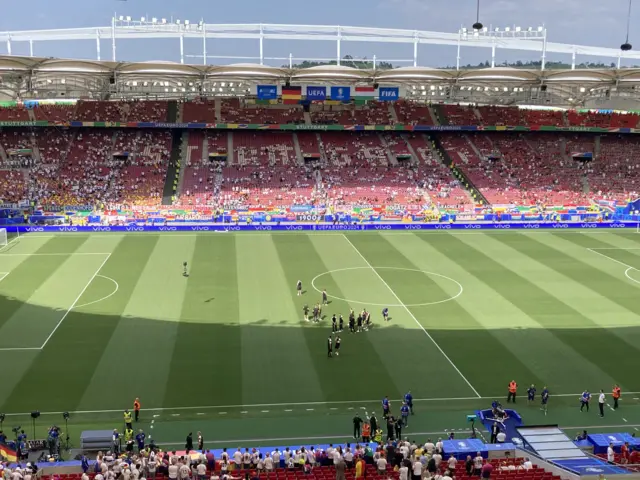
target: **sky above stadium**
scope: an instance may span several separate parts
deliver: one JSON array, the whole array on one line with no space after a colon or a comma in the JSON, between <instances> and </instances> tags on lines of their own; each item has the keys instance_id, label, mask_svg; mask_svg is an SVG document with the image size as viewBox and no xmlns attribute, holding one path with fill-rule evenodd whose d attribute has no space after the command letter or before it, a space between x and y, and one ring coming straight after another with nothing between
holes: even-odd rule
<instances>
[{"instance_id":1,"label":"sky above stadium","mask_svg":"<svg viewBox=\"0 0 640 480\"><path fill-rule=\"evenodd\" d=\"M106 26L115 13L135 17L162 17L211 23L264 23L340 25L416 29L449 32L457 32L461 26L470 26L475 20L476 0L229 0L186 0L181 2L173 0L30 0L27 5L16 2L7 3L0 18L1 31ZM505 27L518 25L523 27L545 25L548 29L550 41L617 48L625 40L627 0L481 0L481 21L486 25ZM179 61L179 48L177 40L131 40L118 42L118 61ZM308 42L292 43L274 40L265 42L265 55L279 57L317 58L335 56L335 44L328 42ZM359 58L410 59L413 53L411 45L389 45L362 43L343 44L342 53ZM77 42L36 43L34 55L96 59L95 41ZM247 56L258 56L257 40L209 40L208 45L209 54ZM441 67L455 65L456 47L420 46L419 65ZM463 49L462 64L473 64L490 59L490 49ZM497 62L539 60L539 55L522 52L507 52L498 50ZM640 47L640 34L634 35L640 22L640 4L631 19L631 42ZM185 54L201 55L201 40L185 40ZM28 44L15 44L12 50L14 55L28 55ZM110 59L110 42L106 38L102 42L102 59ZM240 63L232 59L212 60L208 63ZM568 56L551 56L547 59L570 61ZM188 58L186 63L202 63L202 59ZM577 61L598 60L592 57L582 57ZM6 53L6 46L0 44L0 53ZM614 59L599 59L610 63ZM286 62L271 61L272 65ZM394 62L400 66L408 63Z\"/></svg>"}]
</instances>

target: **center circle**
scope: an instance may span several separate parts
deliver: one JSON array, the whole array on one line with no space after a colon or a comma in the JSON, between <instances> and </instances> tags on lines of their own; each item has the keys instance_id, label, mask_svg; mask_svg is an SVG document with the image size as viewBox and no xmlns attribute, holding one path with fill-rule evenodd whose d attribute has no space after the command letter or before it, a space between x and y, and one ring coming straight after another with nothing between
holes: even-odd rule
<instances>
[{"instance_id":1,"label":"center circle","mask_svg":"<svg viewBox=\"0 0 640 480\"><path fill-rule=\"evenodd\" d=\"M398 267L351 267L347 268L335 269L319 274L311 280L311 285L319 294L323 291L316 286L317 280L327 275L331 275L335 273L358 270L373 270L376 276L377 270L392 270L410 272L417 272L432 277L443 279L455 285L457 292L444 299L435 301L419 303L380 303L368 302L343 298L327 293L327 297L337 300L352 304L357 304L373 306L394 307L413 307L435 305L451 301L456 299L463 293L464 289L462 285L457 281L447 276L438 273L417 269ZM389 290L392 288L386 285Z\"/></svg>"},{"instance_id":2,"label":"center circle","mask_svg":"<svg viewBox=\"0 0 640 480\"><path fill-rule=\"evenodd\" d=\"M640 275L638 275L639 270L635 268L631 267L625 271L625 276L630 280L638 284L640 284L640 280L636 277L640 277Z\"/></svg>"}]
</instances>

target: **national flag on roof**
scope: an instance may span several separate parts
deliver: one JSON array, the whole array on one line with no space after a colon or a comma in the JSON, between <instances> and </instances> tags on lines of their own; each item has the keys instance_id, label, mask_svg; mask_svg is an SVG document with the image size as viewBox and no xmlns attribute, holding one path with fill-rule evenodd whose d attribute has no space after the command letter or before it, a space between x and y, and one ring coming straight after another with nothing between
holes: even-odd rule
<instances>
[{"instance_id":1,"label":"national flag on roof","mask_svg":"<svg viewBox=\"0 0 640 480\"><path fill-rule=\"evenodd\" d=\"M355 89L354 97L359 100L373 100L375 96L375 88L372 86L356 86Z\"/></svg>"},{"instance_id":2,"label":"national flag on roof","mask_svg":"<svg viewBox=\"0 0 640 480\"><path fill-rule=\"evenodd\" d=\"M287 86L282 88L282 99L284 104L298 104L302 98L302 90L301 86Z\"/></svg>"}]
</instances>

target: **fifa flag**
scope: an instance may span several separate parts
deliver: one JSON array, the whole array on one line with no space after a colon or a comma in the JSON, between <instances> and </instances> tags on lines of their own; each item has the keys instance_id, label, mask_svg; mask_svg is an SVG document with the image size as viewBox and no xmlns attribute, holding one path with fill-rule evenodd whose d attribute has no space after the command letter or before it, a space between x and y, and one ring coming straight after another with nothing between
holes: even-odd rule
<instances>
[{"instance_id":1,"label":"fifa flag","mask_svg":"<svg viewBox=\"0 0 640 480\"><path fill-rule=\"evenodd\" d=\"M5 459L9 462L17 462L18 458L17 457L17 453L6 445L4 444L0 444L0 457L6 458Z\"/></svg>"},{"instance_id":2,"label":"fifa flag","mask_svg":"<svg viewBox=\"0 0 640 480\"><path fill-rule=\"evenodd\" d=\"M282 99L284 104L297 104L301 101L302 97L302 90L301 86L282 86Z\"/></svg>"}]
</instances>

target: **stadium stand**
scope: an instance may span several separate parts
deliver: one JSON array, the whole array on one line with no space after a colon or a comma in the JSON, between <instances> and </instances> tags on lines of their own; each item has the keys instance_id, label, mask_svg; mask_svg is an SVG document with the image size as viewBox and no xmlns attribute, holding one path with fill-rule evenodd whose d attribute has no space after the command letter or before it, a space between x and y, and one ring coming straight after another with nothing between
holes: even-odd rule
<instances>
[{"instance_id":1,"label":"stadium stand","mask_svg":"<svg viewBox=\"0 0 640 480\"><path fill-rule=\"evenodd\" d=\"M29 121L29 115L28 110L22 107L0 107L0 121Z\"/></svg>"}]
</instances>

